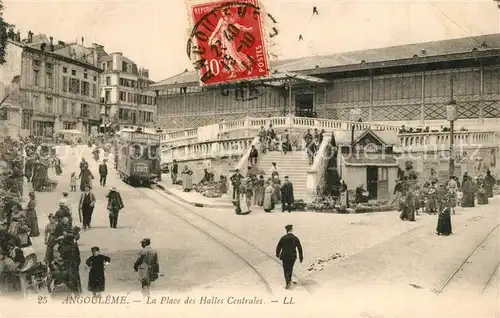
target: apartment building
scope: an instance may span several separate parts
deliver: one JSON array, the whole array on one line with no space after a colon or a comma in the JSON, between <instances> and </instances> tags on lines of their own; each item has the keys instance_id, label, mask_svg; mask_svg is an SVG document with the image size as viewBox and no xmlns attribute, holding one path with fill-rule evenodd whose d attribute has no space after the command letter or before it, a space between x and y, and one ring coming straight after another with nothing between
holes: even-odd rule
<instances>
[{"instance_id":1,"label":"apartment building","mask_svg":"<svg viewBox=\"0 0 500 318\"><path fill-rule=\"evenodd\" d=\"M101 101L100 97L99 76L102 71L98 66L98 55L94 48L85 47L83 37L80 43L67 43L59 41L55 44L53 38L42 34L35 35L30 31L26 39L21 39L20 34L10 34L7 47L6 62L0 69L5 87L8 83L9 78L19 78L15 88L10 88L10 96L6 97L5 106L10 110L6 119L8 126L20 136L30 135L51 137L55 133L64 129L76 129L87 135L97 132L100 124Z\"/></svg>"},{"instance_id":2,"label":"apartment building","mask_svg":"<svg viewBox=\"0 0 500 318\"><path fill-rule=\"evenodd\" d=\"M103 71L100 76L100 82L102 102L105 104L106 114L109 124L122 125L131 125L150 126L154 125L156 110L156 93L147 90L148 86L154 83L149 77L149 70L147 69L138 67L136 63L119 52L109 54L105 52L104 47L100 45L94 44L94 47L98 53L99 57L98 64Z\"/></svg>"}]
</instances>

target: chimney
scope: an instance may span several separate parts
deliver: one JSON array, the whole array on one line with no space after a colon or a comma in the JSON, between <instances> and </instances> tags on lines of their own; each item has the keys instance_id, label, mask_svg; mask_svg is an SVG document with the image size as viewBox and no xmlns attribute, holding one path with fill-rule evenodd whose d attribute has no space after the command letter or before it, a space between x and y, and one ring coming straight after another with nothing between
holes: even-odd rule
<instances>
[{"instance_id":1,"label":"chimney","mask_svg":"<svg viewBox=\"0 0 500 318\"><path fill-rule=\"evenodd\" d=\"M84 37L81 37L82 46L84 46Z\"/></svg>"},{"instance_id":2,"label":"chimney","mask_svg":"<svg viewBox=\"0 0 500 318\"><path fill-rule=\"evenodd\" d=\"M54 50L53 37L51 36L49 37L50 41L50 51L53 52L54 52Z\"/></svg>"},{"instance_id":3,"label":"chimney","mask_svg":"<svg viewBox=\"0 0 500 318\"><path fill-rule=\"evenodd\" d=\"M30 31L32 30L28 31L28 41L26 42L31 43L32 43L33 37L32 39L33 33Z\"/></svg>"},{"instance_id":4,"label":"chimney","mask_svg":"<svg viewBox=\"0 0 500 318\"><path fill-rule=\"evenodd\" d=\"M64 46L65 44L66 43L62 41L58 41L58 45Z\"/></svg>"},{"instance_id":5,"label":"chimney","mask_svg":"<svg viewBox=\"0 0 500 318\"><path fill-rule=\"evenodd\" d=\"M21 42L21 33L19 29L17 32L17 41L20 42Z\"/></svg>"}]
</instances>

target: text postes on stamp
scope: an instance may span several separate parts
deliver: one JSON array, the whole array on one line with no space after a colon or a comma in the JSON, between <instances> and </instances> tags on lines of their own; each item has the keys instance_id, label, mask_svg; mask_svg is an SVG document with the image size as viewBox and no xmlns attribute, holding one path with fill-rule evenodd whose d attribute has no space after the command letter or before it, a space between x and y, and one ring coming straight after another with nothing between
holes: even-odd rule
<instances>
[{"instance_id":1,"label":"text postes on stamp","mask_svg":"<svg viewBox=\"0 0 500 318\"><path fill-rule=\"evenodd\" d=\"M257 0L241 0L239 1L222 1L196 5L191 6L191 11L194 26L187 44L187 52L195 67L199 72L201 85L212 85L246 80L270 75L261 18L262 13Z\"/></svg>"}]
</instances>

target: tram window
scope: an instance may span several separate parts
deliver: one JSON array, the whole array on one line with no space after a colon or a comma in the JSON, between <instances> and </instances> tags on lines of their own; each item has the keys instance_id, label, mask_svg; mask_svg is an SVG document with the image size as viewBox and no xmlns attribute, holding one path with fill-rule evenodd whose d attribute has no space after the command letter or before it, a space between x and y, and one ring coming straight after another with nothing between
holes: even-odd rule
<instances>
[{"instance_id":1,"label":"tram window","mask_svg":"<svg viewBox=\"0 0 500 318\"><path fill-rule=\"evenodd\" d=\"M151 146L150 149L150 154L151 158L156 158L157 156L158 146Z\"/></svg>"},{"instance_id":2,"label":"tram window","mask_svg":"<svg viewBox=\"0 0 500 318\"><path fill-rule=\"evenodd\" d=\"M141 146L139 145L133 145L131 151L131 153L132 157L136 158L140 158L141 156Z\"/></svg>"}]
</instances>

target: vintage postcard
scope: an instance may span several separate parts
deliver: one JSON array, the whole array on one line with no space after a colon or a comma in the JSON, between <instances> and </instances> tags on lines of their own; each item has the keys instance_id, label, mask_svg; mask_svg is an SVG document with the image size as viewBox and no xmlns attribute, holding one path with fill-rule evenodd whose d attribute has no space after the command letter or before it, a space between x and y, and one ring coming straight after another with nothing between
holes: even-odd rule
<instances>
[{"instance_id":1,"label":"vintage postcard","mask_svg":"<svg viewBox=\"0 0 500 318\"><path fill-rule=\"evenodd\" d=\"M322 0L105 0L0 0L0 317L473 317L500 317L499 287L500 165L500 0L400 0L388 1Z\"/></svg>"}]
</instances>

